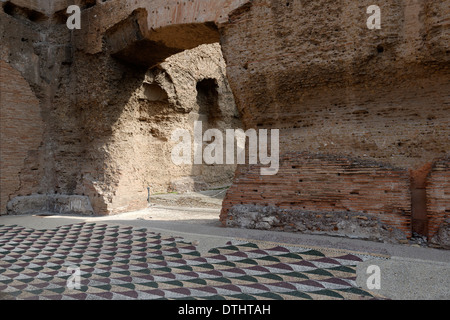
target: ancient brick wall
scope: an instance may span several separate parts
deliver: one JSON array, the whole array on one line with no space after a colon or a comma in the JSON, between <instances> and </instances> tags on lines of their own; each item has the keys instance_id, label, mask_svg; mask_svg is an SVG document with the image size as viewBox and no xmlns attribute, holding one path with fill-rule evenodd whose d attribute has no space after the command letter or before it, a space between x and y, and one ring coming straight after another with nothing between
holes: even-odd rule
<instances>
[{"instance_id":1,"label":"ancient brick wall","mask_svg":"<svg viewBox=\"0 0 450 320\"><path fill-rule=\"evenodd\" d=\"M238 169L235 180L224 201L221 216L222 223L227 224L228 211L236 205L247 204L277 207L283 209L301 210L322 215L337 212L348 212L377 217L384 224L402 231L407 236L411 236L411 211L409 185L409 175L406 170L374 162L348 158L344 156L327 156L319 154L299 153L292 152L284 155L281 160L279 174L272 176L260 176L258 166L242 166Z\"/></svg>"},{"instance_id":2,"label":"ancient brick wall","mask_svg":"<svg viewBox=\"0 0 450 320\"><path fill-rule=\"evenodd\" d=\"M450 218L450 157L436 161L427 179L427 204L429 232L429 237L432 238L438 232L439 228L446 218Z\"/></svg>"},{"instance_id":3,"label":"ancient brick wall","mask_svg":"<svg viewBox=\"0 0 450 320\"><path fill-rule=\"evenodd\" d=\"M366 25L366 10L372 1L291 1L287 2L259 0L238 12L221 28L222 46L227 63L230 84L236 96L246 128L280 128L281 153L291 151L307 151L333 154L342 153L357 157L374 159L401 167L416 169L447 154L450 141L450 131L448 83L450 83L448 56L450 31L444 21L448 10L448 2L387 1L381 6L383 22L380 30L369 30Z\"/></svg>"},{"instance_id":4,"label":"ancient brick wall","mask_svg":"<svg viewBox=\"0 0 450 320\"><path fill-rule=\"evenodd\" d=\"M41 117L39 100L35 96L28 83L22 76L20 72L3 60L0 60L0 155L1 159L0 166L0 214L6 213L6 203L15 196L31 194L39 183L42 174L42 170L39 163L38 150L41 145L43 138L43 122Z\"/></svg>"}]
</instances>

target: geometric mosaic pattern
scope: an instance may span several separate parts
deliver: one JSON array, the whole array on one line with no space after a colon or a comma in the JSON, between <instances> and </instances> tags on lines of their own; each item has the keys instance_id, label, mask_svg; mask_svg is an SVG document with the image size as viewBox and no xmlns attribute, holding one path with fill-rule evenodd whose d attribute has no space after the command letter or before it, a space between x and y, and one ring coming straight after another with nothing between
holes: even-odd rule
<instances>
[{"instance_id":1,"label":"geometric mosaic pattern","mask_svg":"<svg viewBox=\"0 0 450 320\"><path fill-rule=\"evenodd\" d=\"M274 299L278 300L307 299L371 299L378 298L369 292L356 288L356 264L370 257L362 255L337 252L325 253L311 248L287 247L266 243L260 244L238 241L229 242L227 246L213 249L203 256L197 251L195 246L178 238L164 238L147 230L124 226L103 225L92 223L79 223L42 231L16 226L0 226L0 293L11 299L54 300L69 299L81 300L170 299L236 299L251 300ZM71 289L66 285L72 276L68 271L68 267L78 267L80 272L80 289Z\"/></svg>"}]
</instances>

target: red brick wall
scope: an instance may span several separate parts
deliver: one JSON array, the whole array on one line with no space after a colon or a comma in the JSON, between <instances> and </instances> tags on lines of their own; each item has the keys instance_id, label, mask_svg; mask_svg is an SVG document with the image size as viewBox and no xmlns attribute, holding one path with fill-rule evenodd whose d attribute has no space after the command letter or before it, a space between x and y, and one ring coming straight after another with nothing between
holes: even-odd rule
<instances>
[{"instance_id":1,"label":"red brick wall","mask_svg":"<svg viewBox=\"0 0 450 320\"><path fill-rule=\"evenodd\" d=\"M434 236L445 219L445 218L450 216L450 157L436 161L427 179L427 192L428 230L430 238Z\"/></svg>"},{"instance_id":2,"label":"red brick wall","mask_svg":"<svg viewBox=\"0 0 450 320\"><path fill-rule=\"evenodd\" d=\"M6 204L13 197L20 194L24 195L32 193L37 183L38 168L39 164L37 151L42 141L43 129L43 124L40 113L39 102L26 81L17 70L12 67L6 62L0 59L0 164L0 214L6 213Z\"/></svg>"},{"instance_id":3,"label":"red brick wall","mask_svg":"<svg viewBox=\"0 0 450 320\"><path fill-rule=\"evenodd\" d=\"M359 212L378 215L381 222L401 230L409 237L411 233L411 203L409 174L407 170L392 167L369 161L356 160L344 157L292 152L284 155L280 160L280 169L277 175L271 176L261 176L258 166L242 166L238 168L235 180L224 201L220 220L225 224L227 217L228 210L236 204L251 204L275 206L288 209L300 209L317 212L340 212L344 211Z\"/></svg>"}]
</instances>

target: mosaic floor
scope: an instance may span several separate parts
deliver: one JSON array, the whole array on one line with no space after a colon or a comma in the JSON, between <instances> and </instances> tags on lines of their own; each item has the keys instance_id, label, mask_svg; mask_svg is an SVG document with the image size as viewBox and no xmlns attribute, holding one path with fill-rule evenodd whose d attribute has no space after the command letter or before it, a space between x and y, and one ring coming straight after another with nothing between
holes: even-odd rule
<instances>
[{"instance_id":1,"label":"mosaic floor","mask_svg":"<svg viewBox=\"0 0 450 320\"><path fill-rule=\"evenodd\" d=\"M122 226L101 225L93 223L81 223L40 231L17 226L0 226L0 294L11 299L39 299L44 300L74 299L78 300L117 299L238 299L251 300L274 299L278 300L307 299L375 299L372 294L356 287L356 264L371 257L339 252L321 252L312 248L284 247L268 243L252 243L236 240L223 247L211 249L208 254L202 256L193 245L180 238L165 238L144 229ZM74 268L79 268L79 288L70 289L68 283L76 286Z\"/></svg>"}]
</instances>

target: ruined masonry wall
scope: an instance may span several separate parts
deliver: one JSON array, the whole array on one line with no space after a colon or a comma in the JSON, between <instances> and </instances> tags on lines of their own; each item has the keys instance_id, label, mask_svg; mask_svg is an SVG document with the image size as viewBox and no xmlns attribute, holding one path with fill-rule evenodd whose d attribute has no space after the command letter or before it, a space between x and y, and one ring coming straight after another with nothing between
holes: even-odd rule
<instances>
[{"instance_id":1,"label":"ruined masonry wall","mask_svg":"<svg viewBox=\"0 0 450 320\"><path fill-rule=\"evenodd\" d=\"M63 0L44 5L36 21L20 5L36 11L45 1L12 0L8 10L0 13L2 76L2 137L2 211L9 198L35 193L88 196L96 213L113 213L145 206L146 185L152 184L163 190L171 181L165 180L169 171L180 177L185 174L203 174L190 170L177 172L159 162L159 155L170 152L167 140L170 129L198 118L194 111L195 100L188 97L195 90L195 82L210 74L186 70L181 65L189 64L196 71L196 57L166 63L166 78L155 81L168 95L167 101L149 101L142 97L149 74L115 59L104 45L110 31L116 28L124 38L117 50L132 60L140 55L140 36L161 45L154 50L169 47L175 52L194 47L206 39L220 39L228 78L245 129L280 129L280 151L283 161L278 175L261 177L257 167L240 166L224 204L220 220L225 224L239 220L239 210L246 214L249 210L238 206L256 206L268 214L277 215L280 210L293 215L303 210L308 217L347 213L361 222L376 220L385 228L410 236L414 218L410 173L433 163L426 185L429 235L447 243L449 207L450 84L450 0L434 1L391 0L382 2L382 29L368 31L366 10L372 0L303 1L241 0L157 0L75 1L83 5L82 21L88 21L88 27L70 33L57 12L68 2ZM182 79L193 79L183 99L170 93L184 88L184 80L167 81L178 76ZM287 230L292 227L288 219L280 219L276 228ZM132 22L131 33L120 29L123 21ZM220 61L219 80L225 77L225 64ZM135 22L133 12L145 13L145 20L138 15ZM151 166L141 166L150 157Z\"/></svg>"},{"instance_id":2,"label":"ruined masonry wall","mask_svg":"<svg viewBox=\"0 0 450 320\"><path fill-rule=\"evenodd\" d=\"M440 160L435 163L428 177L427 182L428 217L429 231L431 237L435 236L439 229L446 219L450 217L450 158Z\"/></svg>"},{"instance_id":3,"label":"ruined masonry wall","mask_svg":"<svg viewBox=\"0 0 450 320\"><path fill-rule=\"evenodd\" d=\"M0 154L1 158L0 167L0 214L6 213L6 203L14 197L21 194L26 195L32 193L36 186L42 173L39 169L38 149L42 143L43 135L43 121L41 117L39 101L34 94L26 80L22 77L20 72L4 61L0 59ZM32 170L26 170L27 165Z\"/></svg>"}]
</instances>

